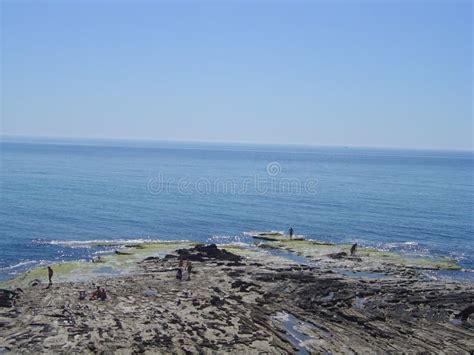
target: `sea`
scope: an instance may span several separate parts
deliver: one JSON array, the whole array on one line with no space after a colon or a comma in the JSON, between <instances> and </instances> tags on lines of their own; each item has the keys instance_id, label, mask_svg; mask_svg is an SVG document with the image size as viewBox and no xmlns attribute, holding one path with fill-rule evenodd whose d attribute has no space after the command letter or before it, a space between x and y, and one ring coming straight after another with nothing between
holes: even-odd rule
<instances>
[{"instance_id":1,"label":"sea","mask_svg":"<svg viewBox=\"0 0 474 355\"><path fill-rule=\"evenodd\" d=\"M112 241L125 244L151 241L187 240L220 244L237 243L244 245L252 243L251 234L258 231L287 231L291 226L296 234L311 239L341 243L352 243L422 257L454 257L465 270L462 278L474 283L474 178L474 155L472 151L412 150L211 143L1 137L0 146L0 280L10 279L30 268L63 261L88 260L101 253L110 252L106 247L94 247L95 242Z\"/></svg>"}]
</instances>

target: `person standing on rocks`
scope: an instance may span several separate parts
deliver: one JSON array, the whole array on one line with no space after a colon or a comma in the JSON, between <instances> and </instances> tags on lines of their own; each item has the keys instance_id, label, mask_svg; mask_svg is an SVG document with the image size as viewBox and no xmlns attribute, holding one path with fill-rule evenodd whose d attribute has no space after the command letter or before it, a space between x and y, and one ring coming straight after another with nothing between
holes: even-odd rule
<instances>
[{"instance_id":1,"label":"person standing on rocks","mask_svg":"<svg viewBox=\"0 0 474 355\"><path fill-rule=\"evenodd\" d=\"M48 275L49 283L47 288L50 288L52 285L52 278L54 274L54 273L53 269L49 266L47 267L48 271Z\"/></svg>"},{"instance_id":2,"label":"person standing on rocks","mask_svg":"<svg viewBox=\"0 0 474 355\"><path fill-rule=\"evenodd\" d=\"M357 248L358 244L356 243L354 244L353 244L350 250L350 255L353 256L354 256L357 250Z\"/></svg>"},{"instance_id":3,"label":"person standing on rocks","mask_svg":"<svg viewBox=\"0 0 474 355\"><path fill-rule=\"evenodd\" d=\"M187 264L186 268L188 273L188 280L191 280L191 276L192 266L190 261L188 261Z\"/></svg>"},{"instance_id":4,"label":"person standing on rocks","mask_svg":"<svg viewBox=\"0 0 474 355\"><path fill-rule=\"evenodd\" d=\"M288 233L291 239L292 237L293 239L294 231L292 227L291 228L290 226Z\"/></svg>"}]
</instances>

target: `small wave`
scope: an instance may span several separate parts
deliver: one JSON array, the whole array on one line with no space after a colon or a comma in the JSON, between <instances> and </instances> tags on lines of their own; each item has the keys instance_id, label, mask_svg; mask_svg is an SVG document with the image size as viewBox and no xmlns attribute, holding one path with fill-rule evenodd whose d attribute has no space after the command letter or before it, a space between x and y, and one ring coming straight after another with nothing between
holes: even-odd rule
<instances>
[{"instance_id":1,"label":"small wave","mask_svg":"<svg viewBox=\"0 0 474 355\"><path fill-rule=\"evenodd\" d=\"M261 232L258 231L249 231L241 233L245 236L252 237L252 236L257 234Z\"/></svg>"},{"instance_id":2,"label":"small wave","mask_svg":"<svg viewBox=\"0 0 474 355\"><path fill-rule=\"evenodd\" d=\"M287 233L283 231L272 230L268 231L269 230L265 231L251 231L243 232L242 234L245 236L251 237L260 234L283 234Z\"/></svg>"},{"instance_id":3,"label":"small wave","mask_svg":"<svg viewBox=\"0 0 474 355\"><path fill-rule=\"evenodd\" d=\"M99 239L93 240L34 240L33 243L36 244L42 244L60 246L75 247L73 246L82 247L99 246L97 245L106 246L111 246L129 244L143 244L151 241L148 239L117 239L113 240Z\"/></svg>"},{"instance_id":4,"label":"small wave","mask_svg":"<svg viewBox=\"0 0 474 355\"><path fill-rule=\"evenodd\" d=\"M0 267L0 271L12 270L14 269L26 267L29 265L42 263L40 262L42 261L31 260L27 260L29 261L23 261L16 264L4 267Z\"/></svg>"},{"instance_id":5,"label":"small wave","mask_svg":"<svg viewBox=\"0 0 474 355\"><path fill-rule=\"evenodd\" d=\"M101 255L107 255L112 253L113 252L109 249L105 249L107 250L95 250L93 253L94 256Z\"/></svg>"},{"instance_id":6,"label":"small wave","mask_svg":"<svg viewBox=\"0 0 474 355\"><path fill-rule=\"evenodd\" d=\"M209 240L217 241L221 240L228 240L236 237L228 235L214 235L206 239Z\"/></svg>"},{"instance_id":7,"label":"small wave","mask_svg":"<svg viewBox=\"0 0 474 355\"><path fill-rule=\"evenodd\" d=\"M249 245L243 241L248 238L240 236L220 235L214 235L211 237L206 239L206 242L210 243L219 244L231 244L240 243L245 244Z\"/></svg>"},{"instance_id":8,"label":"small wave","mask_svg":"<svg viewBox=\"0 0 474 355\"><path fill-rule=\"evenodd\" d=\"M33 244L38 244L59 246L75 248L107 247L112 247L130 245L144 244L157 243L168 243L185 242L189 242L189 240L166 240L158 239L140 238L138 239L114 239L110 240L106 239L86 240L51 240L39 239L33 240Z\"/></svg>"},{"instance_id":9,"label":"small wave","mask_svg":"<svg viewBox=\"0 0 474 355\"><path fill-rule=\"evenodd\" d=\"M431 250L426 246L414 241L407 241L403 242L393 242L385 243L383 242L379 243L375 243L374 247L381 251L393 251L416 255L421 256L428 256L432 255Z\"/></svg>"},{"instance_id":10,"label":"small wave","mask_svg":"<svg viewBox=\"0 0 474 355\"><path fill-rule=\"evenodd\" d=\"M396 242L380 243L380 245L382 245L386 247L387 248L391 248L410 247L414 247L419 246L419 243L414 241L407 241L405 242Z\"/></svg>"},{"instance_id":11,"label":"small wave","mask_svg":"<svg viewBox=\"0 0 474 355\"><path fill-rule=\"evenodd\" d=\"M222 247L234 247L249 248L249 249L253 247L249 244L245 242L233 242L231 241L227 243L221 243L217 244L217 246Z\"/></svg>"},{"instance_id":12,"label":"small wave","mask_svg":"<svg viewBox=\"0 0 474 355\"><path fill-rule=\"evenodd\" d=\"M453 251L449 253L449 257L458 261L459 262L461 262L467 260L466 254L463 252Z\"/></svg>"}]
</instances>

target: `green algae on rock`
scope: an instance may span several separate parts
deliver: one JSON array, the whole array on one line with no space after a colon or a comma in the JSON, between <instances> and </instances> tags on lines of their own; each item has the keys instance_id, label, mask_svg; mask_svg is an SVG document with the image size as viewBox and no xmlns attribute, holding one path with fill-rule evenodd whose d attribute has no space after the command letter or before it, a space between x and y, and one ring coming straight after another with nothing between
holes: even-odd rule
<instances>
[{"instance_id":1,"label":"green algae on rock","mask_svg":"<svg viewBox=\"0 0 474 355\"><path fill-rule=\"evenodd\" d=\"M105 276L124 275L132 273L136 267L137 262L147 257L151 257L164 256L167 252L171 252L179 248L187 248L195 246L197 243L185 241L180 241L176 242L157 242L147 243L121 248L119 253L104 254L92 261L84 261L86 260L58 263L50 265L54 269L53 283L60 282L82 282ZM46 284L48 279L48 274L45 266L39 266L17 276L13 279L0 282L0 287L9 287L14 285L17 287L23 287L28 285L35 280L39 280Z\"/></svg>"},{"instance_id":2,"label":"green algae on rock","mask_svg":"<svg viewBox=\"0 0 474 355\"><path fill-rule=\"evenodd\" d=\"M335 254L342 253L346 253L346 260L355 262L359 261L390 264L399 266L424 270L462 270L462 268L455 259L438 257L426 257L406 255L394 252L389 252L367 247L359 247L357 252L354 257L349 256L351 244L335 244L311 240L303 239L298 240L282 239L270 241L256 245L261 248L269 248L287 250L310 259L320 259Z\"/></svg>"}]
</instances>

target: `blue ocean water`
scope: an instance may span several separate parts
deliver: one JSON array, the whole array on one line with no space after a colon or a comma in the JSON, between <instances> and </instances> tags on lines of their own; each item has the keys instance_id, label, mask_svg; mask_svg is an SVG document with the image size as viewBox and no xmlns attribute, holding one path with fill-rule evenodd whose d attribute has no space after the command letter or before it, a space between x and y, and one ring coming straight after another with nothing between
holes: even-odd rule
<instances>
[{"instance_id":1,"label":"blue ocean water","mask_svg":"<svg viewBox=\"0 0 474 355\"><path fill-rule=\"evenodd\" d=\"M420 255L450 256L456 258L467 269L474 269L473 215L474 201L474 154L469 152L417 151L384 149L341 148L153 142L17 139L3 138L1 143L0 270L0 279L8 278L29 267L50 261L88 259L101 250L85 247L90 240L131 240L144 239L212 241L222 243L238 241L250 242L247 232L266 230L286 230L292 225L296 232L310 238L338 242L351 242Z\"/></svg>"}]
</instances>

